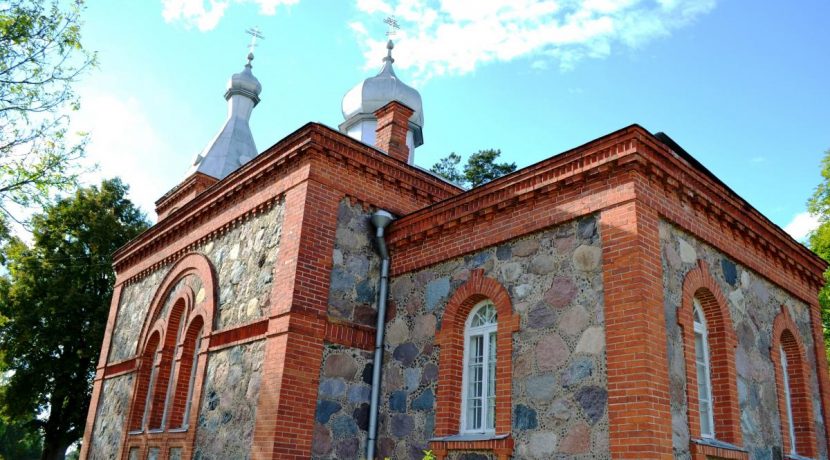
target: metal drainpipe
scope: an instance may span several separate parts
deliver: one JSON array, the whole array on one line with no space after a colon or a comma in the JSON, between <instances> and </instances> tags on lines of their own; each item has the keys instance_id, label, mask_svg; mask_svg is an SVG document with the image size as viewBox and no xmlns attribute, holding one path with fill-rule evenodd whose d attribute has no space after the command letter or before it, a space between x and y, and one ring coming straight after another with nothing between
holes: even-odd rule
<instances>
[{"instance_id":1,"label":"metal drainpipe","mask_svg":"<svg viewBox=\"0 0 830 460\"><path fill-rule=\"evenodd\" d=\"M393 218L389 211L379 210L372 215L371 220L376 229L376 235L377 251L381 258L381 263L376 331L371 393L369 427L367 446L367 460L375 460L375 454L377 438L377 429L383 353L389 270L390 263L389 256L384 236L386 227L390 224Z\"/></svg>"}]
</instances>

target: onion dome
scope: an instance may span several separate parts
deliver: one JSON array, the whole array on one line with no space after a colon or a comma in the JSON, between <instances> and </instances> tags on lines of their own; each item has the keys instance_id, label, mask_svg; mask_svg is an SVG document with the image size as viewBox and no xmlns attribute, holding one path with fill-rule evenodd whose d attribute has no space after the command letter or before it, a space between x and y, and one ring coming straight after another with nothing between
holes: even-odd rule
<instances>
[{"instance_id":1,"label":"onion dome","mask_svg":"<svg viewBox=\"0 0 830 460\"><path fill-rule=\"evenodd\" d=\"M262 87L259 81L252 73L252 67L251 62L254 57L250 52L247 57L248 61L243 70L243 71L232 75L227 84L227 91L225 95L226 100L235 94L240 94L254 100L255 104L259 102L259 94L261 93Z\"/></svg>"},{"instance_id":2,"label":"onion dome","mask_svg":"<svg viewBox=\"0 0 830 460\"><path fill-rule=\"evenodd\" d=\"M359 83L345 94L342 101L342 112L345 120L340 127L342 131L349 132L352 127L364 120L375 120L374 112L394 100L399 102L411 108L414 112L410 119L410 129L413 133L414 148L423 144L422 129L424 121L422 102L421 96L418 91L404 83L396 75L392 65L394 61L392 54L394 44L390 39L387 44L387 56L382 59L384 63L382 69L376 76L368 78Z\"/></svg>"},{"instance_id":3,"label":"onion dome","mask_svg":"<svg viewBox=\"0 0 830 460\"><path fill-rule=\"evenodd\" d=\"M198 172L221 180L256 156L258 152L249 125L249 120L253 109L260 101L259 97L262 87L260 83L251 71L252 66L253 54L249 53L247 57L248 62L242 71L232 75L227 84L227 90L224 97L228 102L228 116L222 128L201 153L197 155L187 175Z\"/></svg>"}]
</instances>

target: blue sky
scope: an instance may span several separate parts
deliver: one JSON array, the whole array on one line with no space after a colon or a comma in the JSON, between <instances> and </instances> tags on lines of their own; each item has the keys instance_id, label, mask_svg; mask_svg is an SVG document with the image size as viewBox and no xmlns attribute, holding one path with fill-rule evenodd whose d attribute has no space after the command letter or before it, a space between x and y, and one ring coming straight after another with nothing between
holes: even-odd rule
<instances>
[{"instance_id":1,"label":"blue sky","mask_svg":"<svg viewBox=\"0 0 830 460\"><path fill-rule=\"evenodd\" d=\"M89 160L101 167L88 181L119 174L132 188L132 197L154 219L153 202L183 179L191 162L222 125L226 114L223 96L228 76L243 69L249 38L243 30L258 25L266 39L257 45L253 71L264 87L250 124L260 152L310 120L336 127L342 120L339 102L348 89L380 68L386 29L383 19L393 13L402 27L396 38L395 67L400 78L421 91L425 112L424 145L416 151L416 163L426 168L452 151L465 156L482 148L501 148L503 158L523 167L636 122L652 132L664 131L760 211L800 239L812 223L804 214L805 202L820 179L819 161L830 145L830 71L830 3L825 0L736 2L711 0L565 0L557 2L474 0L160 0L152 1L91 1L85 14L84 39L86 48L99 51L100 66L78 84L82 108L73 118L74 127L90 132Z\"/></svg>"}]
</instances>

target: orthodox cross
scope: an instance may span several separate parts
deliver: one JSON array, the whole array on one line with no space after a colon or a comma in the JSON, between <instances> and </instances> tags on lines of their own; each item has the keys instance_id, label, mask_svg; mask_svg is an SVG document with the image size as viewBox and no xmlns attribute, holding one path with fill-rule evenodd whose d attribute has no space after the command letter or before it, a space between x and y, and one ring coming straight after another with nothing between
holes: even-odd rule
<instances>
[{"instance_id":1,"label":"orthodox cross","mask_svg":"<svg viewBox=\"0 0 830 460\"><path fill-rule=\"evenodd\" d=\"M249 52L252 54L256 45L256 40L265 38L261 33L258 27L254 26L253 28L249 28L244 32L252 36L251 41L249 47Z\"/></svg>"},{"instance_id":2,"label":"orthodox cross","mask_svg":"<svg viewBox=\"0 0 830 460\"><path fill-rule=\"evenodd\" d=\"M388 30L385 35L388 37L395 36L396 32L400 27L394 16L389 16L382 21L388 25Z\"/></svg>"}]
</instances>

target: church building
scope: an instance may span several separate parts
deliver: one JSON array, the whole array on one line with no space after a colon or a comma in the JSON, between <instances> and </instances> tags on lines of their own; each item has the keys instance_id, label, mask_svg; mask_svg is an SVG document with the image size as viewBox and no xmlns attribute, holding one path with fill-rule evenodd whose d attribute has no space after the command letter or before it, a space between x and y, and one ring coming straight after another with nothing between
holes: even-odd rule
<instances>
[{"instance_id":1,"label":"church building","mask_svg":"<svg viewBox=\"0 0 830 460\"><path fill-rule=\"evenodd\" d=\"M219 133L196 158L183 181L155 202L159 222L115 253L116 282L93 389L80 457L84 460L367 459L421 459L428 450L438 459L828 459L830 384L818 299L826 264L735 193L669 137L634 124L467 191L415 165L418 148L425 140L421 94L396 77L390 40L381 72L347 91L342 101L344 121L337 129L311 122L259 153L248 123L263 88L252 72L252 59L227 82L228 118Z\"/></svg>"}]
</instances>

